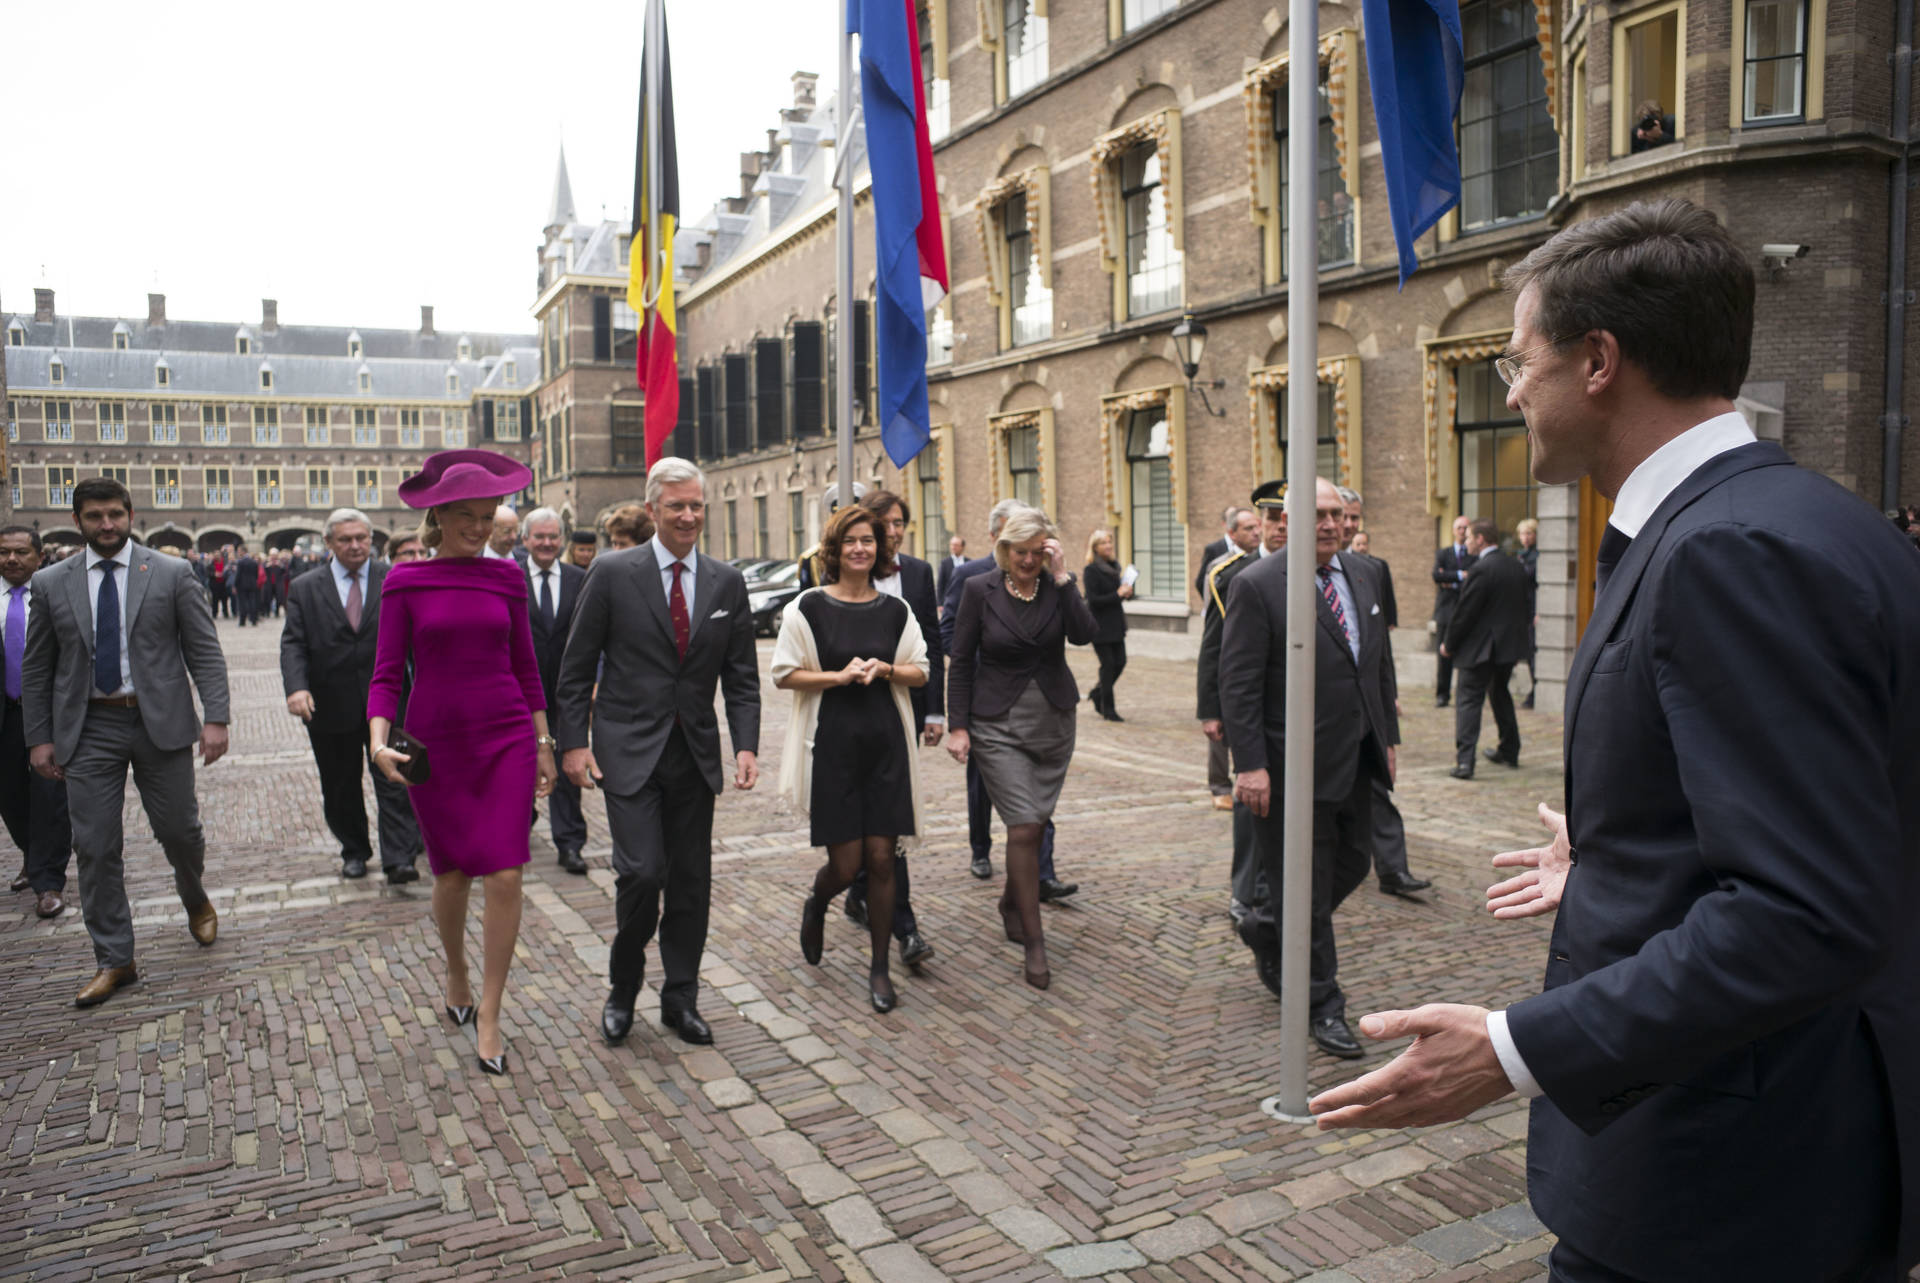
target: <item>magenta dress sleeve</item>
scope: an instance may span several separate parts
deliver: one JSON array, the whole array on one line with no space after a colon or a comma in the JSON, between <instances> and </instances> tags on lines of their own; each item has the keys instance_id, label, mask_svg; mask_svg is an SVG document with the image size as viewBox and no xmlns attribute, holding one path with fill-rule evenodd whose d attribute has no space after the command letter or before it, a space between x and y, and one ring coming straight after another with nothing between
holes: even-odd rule
<instances>
[{"instance_id":1,"label":"magenta dress sleeve","mask_svg":"<svg viewBox=\"0 0 1920 1283\"><path fill-rule=\"evenodd\" d=\"M512 660L513 671L521 686L529 713L546 710L546 701L531 637L528 602L523 597L509 601Z\"/></svg>"},{"instance_id":2,"label":"magenta dress sleeve","mask_svg":"<svg viewBox=\"0 0 1920 1283\"><path fill-rule=\"evenodd\" d=\"M396 720L406 672L406 663L410 649L412 625L410 606L412 594L383 594L380 605L375 664L369 688L367 717Z\"/></svg>"}]
</instances>

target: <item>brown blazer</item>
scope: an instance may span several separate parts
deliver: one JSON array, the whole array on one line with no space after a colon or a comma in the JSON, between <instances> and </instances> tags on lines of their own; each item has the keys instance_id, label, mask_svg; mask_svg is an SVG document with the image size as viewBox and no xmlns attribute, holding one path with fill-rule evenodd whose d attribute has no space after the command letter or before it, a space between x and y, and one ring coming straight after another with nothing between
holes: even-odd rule
<instances>
[{"instance_id":1,"label":"brown blazer","mask_svg":"<svg viewBox=\"0 0 1920 1283\"><path fill-rule=\"evenodd\" d=\"M1062 712L1074 708L1079 700L1077 686L1065 659L1065 644L1089 645L1098 628L1074 581L1060 589L1043 573L1033 604L1017 603L1004 588L1004 575L989 572L966 581L961 590L951 662L947 712L952 730L967 730L974 716L996 717L1006 714L1030 682L1036 683L1051 705Z\"/></svg>"}]
</instances>

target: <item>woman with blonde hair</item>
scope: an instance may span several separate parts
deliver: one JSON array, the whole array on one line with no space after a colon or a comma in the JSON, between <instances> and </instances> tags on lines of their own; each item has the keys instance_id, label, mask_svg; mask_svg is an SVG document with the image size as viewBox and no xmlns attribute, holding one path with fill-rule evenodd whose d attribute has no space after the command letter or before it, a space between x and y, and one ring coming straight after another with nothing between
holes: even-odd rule
<instances>
[{"instance_id":1,"label":"woman with blonde hair","mask_svg":"<svg viewBox=\"0 0 1920 1283\"><path fill-rule=\"evenodd\" d=\"M894 904L896 840L917 835L923 828L916 756L916 726L908 691L927 682L928 651L920 626L904 599L878 591L874 581L893 573L893 557L881 517L861 505L849 505L832 514L821 541L822 585L803 592L785 611L771 669L774 685L795 694L783 756L780 790L810 821L810 841L828 854L802 907L801 944L804 960L818 966L823 953L826 908L865 868L871 951L868 994L874 1011L886 1013L897 1004L888 964Z\"/></svg>"},{"instance_id":2,"label":"woman with blonde hair","mask_svg":"<svg viewBox=\"0 0 1920 1283\"><path fill-rule=\"evenodd\" d=\"M1093 640L1098 626L1066 567L1056 530L1041 512L1023 507L1009 515L992 550L999 572L976 576L965 583L957 611L948 704L949 752L964 765L975 752L988 793L1007 828L1007 886L999 907L1008 939L1024 945L1024 979L1035 988L1048 988L1050 976L1039 909L1038 857L1042 830L1055 808L1074 751L1078 690L1065 658L1065 644L1084 645Z\"/></svg>"},{"instance_id":3,"label":"woman with blonde hair","mask_svg":"<svg viewBox=\"0 0 1920 1283\"><path fill-rule=\"evenodd\" d=\"M1096 710L1107 721L1124 722L1114 706L1114 688L1127 663L1125 640L1127 624L1123 603L1134 595L1133 585L1123 582L1123 573L1115 558L1115 541L1111 531L1097 528L1089 537L1084 571L1085 579L1084 597L1097 626L1093 646L1100 665L1098 681L1089 698Z\"/></svg>"},{"instance_id":4,"label":"woman with blonde hair","mask_svg":"<svg viewBox=\"0 0 1920 1283\"><path fill-rule=\"evenodd\" d=\"M488 1075L506 1073L505 1041L500 1029L501 1007L521 917L523 868L530 860L527 820L534 798L549 795L557 775L530 628L526 573L515 560L484 558L499 500L532 484L530 470L506 456L475 448L436 452L398 490L407 506L427 510L419 538L436 557L394 565L384 580L368 709L371 757L386 778L407 787L434 873L433 912L448 962L445 1008L455 1025L474 1023L478 1064ZM482 985L476 1009L464 955L470 885L477 878L485 888ZM406 753L390 743L410 660L413 670L404 731L420 748Z\"/></svg>"}]
</instances>

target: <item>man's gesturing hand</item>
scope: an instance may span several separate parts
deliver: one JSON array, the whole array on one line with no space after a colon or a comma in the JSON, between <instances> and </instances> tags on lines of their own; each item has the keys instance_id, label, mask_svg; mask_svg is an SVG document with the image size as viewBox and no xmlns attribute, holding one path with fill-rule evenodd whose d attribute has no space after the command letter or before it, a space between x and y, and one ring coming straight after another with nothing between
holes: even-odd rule
<instances>
[{"instance_id":1,"label":"man's gesturing hand","mask_svg":"<svg viewBox=\"0 0 1920 1283\"><path fill-rule=\"evenodd\" d=\"M568 749L563 755L562 769L567 778L578 788L590 790L604 777L590 748Z\"/></svg>"},{"instance_id":2,"label":"man's gesturing hand","mask_svg":"<svg viewBox=\"0 0 1920 1283\"><path fill-rule=\"evenodd\" d=\"M736 773L734 783L737 790L751 790L758 781L759 772L756 753L742 750L736 754Z\"/></svg>"},{"instance_id":3,"label":"man's gesturing hand","mask_svg":"<svg viewBox=\"0 0 1920 1283\"><path fill-rule=\"evenodd\" d=\"M1247 806L1255 817L1263 818L1267 815L1271 802L1272 790L1269 772L1265 768L1242 772L1235 777L1234 799Z\"/></svg>"},{"instance_id":4,"label":"man's gesturing hand","mask_svg":"<svg viewBox=\"0 0 1920 1283\"><path fill-rule=\"evenodd\" d=\"M1455 1121L1512 1091L1486 1029L1487 1009L1457 1004L1430 1004L1408 1012L1398 1011L1370 1014L1359 1021L1362 1032L1376 1041L1413 1035L1415 1040L1400 1056L1382 1068L1313 1098L1308 1104L1321 1129L1422 1126Z\"/></svg>"},{"instance_id":5,"label":"man's gesturing hand","mask_svg":"<svg viewBox=\"0 0 1920 1283\"><path fill-rule=\"evenodd\" d=\"M1568 874L1572 866L1572 850L1567 834L1566 816L1541 803L1537 809L1541 822L1555 834L1549 845L1531 849L1499 853L1492 858L1493 866L1505 868L1522 867L1528 871L1490 887L1486 891L1489 911L1500 919L1518 919L1553 912L1560 902Z\"/></svg>"}]
</instances>

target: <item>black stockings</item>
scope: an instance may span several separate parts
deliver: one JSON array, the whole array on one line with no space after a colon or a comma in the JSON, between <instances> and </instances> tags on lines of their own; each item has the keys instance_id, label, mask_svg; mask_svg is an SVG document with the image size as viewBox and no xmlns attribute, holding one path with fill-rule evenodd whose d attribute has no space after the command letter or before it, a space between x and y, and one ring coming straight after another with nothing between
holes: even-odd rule
<instances>
[{"instance_id":1,"label":"black stockings","mask_svg":"<svg viewBox=\"0 0 1920 1283\"><path fill-rule=\"evenodd\" d=\"M817 903L823 906L849 887L864 865L868 878L867 902L872 952L871 975L878 978L887 976L895 893L894 864L895 838L891 836L869 836L862 839L830 845L826 848L828 859L816 875L813 891Z\"/></svg>"},{"instance_id":2,"label":"black stockings","mask_svg":"<svg viewBox=\"0 0 1920 1283\"><path fill-rule=\"evenodd\" d=\"M1047 975L1048 969L1039 904L1039 855L1043 826L1038 822L1008 825L1006 845L1006 884L1000 906L1011 939L1016 918L1019 929L1019 938L1026 950L1025 970L1030 981Z\"/></svg>"}]
</instances>

